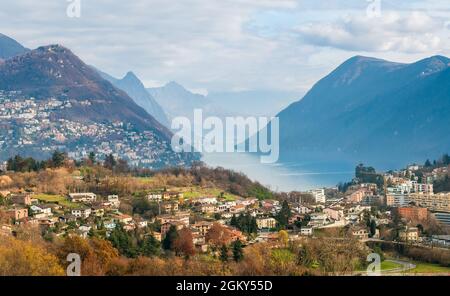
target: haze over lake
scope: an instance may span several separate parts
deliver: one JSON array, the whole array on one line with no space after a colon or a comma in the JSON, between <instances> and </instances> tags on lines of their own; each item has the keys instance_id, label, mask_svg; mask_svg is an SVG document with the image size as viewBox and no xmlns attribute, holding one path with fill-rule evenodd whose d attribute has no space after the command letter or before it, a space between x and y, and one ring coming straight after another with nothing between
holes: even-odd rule
<instances>
[{"instance_id":1,"label":"haze over lake","mask_svg":"<svg viewBox=\"0 0 450 296\"><path fill-rule=\"evenodd\" d=\"M341 164L310 162L285 163L265 164L261 164L258 156L247 153L204 153L202 160L210 166L218 166L244 173L252 179L260 182L260 183L269 187L273 190L278 192L283 191L287 192L292 191L303 191L323 187L331 187L335 186L340 182L345 182L349 181L353 178L355 165L351 164Z\"/></svg>"}]
</instances>

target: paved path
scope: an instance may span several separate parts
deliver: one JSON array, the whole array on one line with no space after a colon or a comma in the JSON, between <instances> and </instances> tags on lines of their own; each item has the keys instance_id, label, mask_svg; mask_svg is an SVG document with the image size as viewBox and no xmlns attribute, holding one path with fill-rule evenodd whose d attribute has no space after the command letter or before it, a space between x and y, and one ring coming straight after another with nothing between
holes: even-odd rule
<instances>
[{"instance_id":1,"label":"paved path","mask_svg":"<svg viewBox=\"0 0 450 296\"><path fill-rule=\"evenodd\" d=\"M395 263L401 265L400 267L392 269L386 270L382 270L382 274L401 273L403 273L409 270L416 268L416 265L407 261L392 259L387 259L384 261Z\"/></svg>"}]
</instances>

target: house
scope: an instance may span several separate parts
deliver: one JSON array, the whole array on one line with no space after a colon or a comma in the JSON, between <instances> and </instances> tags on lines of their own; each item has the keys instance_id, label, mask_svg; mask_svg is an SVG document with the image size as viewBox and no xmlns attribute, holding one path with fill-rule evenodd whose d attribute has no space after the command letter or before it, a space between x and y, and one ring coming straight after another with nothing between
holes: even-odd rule
<instances>
[{"instance_id":1,"label":"house","mask_svg":"<svg viewBox=\"0 0 450 296\"><path fill-rule=\"evenodd\" d=\"M275 219L273 218L259 218L257 219L256 220L256 224L257 222L258 229L271 229L276 228L276 223L277 223Z\"/></svg>"},{"instance_id":2,"label":"house","mask_svg":"<svg viewBox=\"0 0 450 296\"><path fill-rule=\"evenodd\" d=\"M107 197L107 201L111 204L111 207L115 208L119 208L120 206L120 201L118 195L110 195Z\"/></svg>"},{"instance_id":3,"label":"house","mask_svg":"<svg viewBox=\"0 0 450 296\"><path fill-rule=\"evenodd\" d=\"M203 198L199 198L195 200L195 203L204 204L217 204L217 202L218 202L216 197L201 197Z\"/></svg>"},{"instance_id":4,"label":"house","mask_svg":"<svg viewBox=\"0 0 450 296\"><path fill-rule=\"evenodd\" d=\"M322 211L326 214L332 219L337 221L341 220L344 216L344 212L343 209L337 208L326 208Z\"/></svg>"},{"instance_id":5,"label":"house","mask_svg":"<svg viewBox=\"0 0 450 296\"><path fill-rule=\"evenodd\" d=\"M87 238L89 233L92 228L91 226L81 226L79 227L78 228L78 233L81 237L86 238Z\"/></svg>"},{"instance_id":6,"label":"house","mask_svg":"<svg viewBox=\"0 0 450 296\"><path fill-rule=\"evenodd\" d=\"M157 202L162 201L163 197L161 193L149 193L147 196L148 201L153 202Z\"/></svg>"},{"instance_id":7,"label":"house","mask_svg":"<svg viewBox=\"0 0 450 296\"><path fill-rule=\"evenodd\" d=\"M148 226L148 221L140 218L137 218L135 219L136 225L138 228L144 228Z\"/></svg>"},{"instance_id":8,"label":"house","mask_svg":"<svg viewBox=\"0 0 450 296\"><path fill-rule=\"evenodd\" d=\"M161 225L165 223L172 222L179 222L183 224L187 227L188 227L190 223L189 219L190 215L190 212L178 212L173 215L167 214L158 216L157 219L160 223Z\"/></svg>"},{"instance_id":9,"label":"house","mask_svg":"<svg viewBox=\"0 0 450 296\"><path fill-rule=\"evenodd\" d=\"M213 224L213 222L205 221L201 221L192 225L192 228L198 230L198 232L202 235L206 235L206 234L212 226Z\"/></svg>"},{"instance_id":10,"label":"house","mask_svg":"<svg viewBox=\"0 0 450 296\"><path fill-rule=\"evenodd\" d=\"M314 211L310 208L306 206L300 205L294 209L300 214L308 214Z\"/></svg>"},{"instance_id":11,"label":"house","mask_svg":"<svg viewBox=\"0 0 450 296\"><path fill-rule=\"evenodd\" d=\"M9 217L17 221L28 217L28 209L15 207L16 208L11 209L6 212Z\"/></svg>"},{"instance_id":12,"label":"house","mask_svg":"<svg viewBox=\"0 0 450 296\"><path fill-rule=\"evenodd\" d=\"M235 214L241 213L245 211L246 210L246 206L242 204L238 204L235 206L230 208L230 213Z\"/></svg>"},{"instance_id":13,"label":"house","mask_svg":"<svg viewBox=\"0 0 450 296\"><path fill-rule=\"evenodd\" d=\"M318 189L310 190L309 193L312 194L314 198L316 203L325 203L326 201L325 191L322 187L321 189Z\"/></svg>"},{"instance_id":14,"label":"house","mask_svg":"<svg viewBox=\"0 0 450 296\"><path fill-rule=\"evenodd\" d=\"M70 193L69 196L70 201L75 202L82 202L91 203L96 201L97 197L94 193Z\"/></svg>"},{"instance_id":15,"label":"house","mask_svg":"<svg viewBox=\"0 0 450 296\"><path fill-rule=\"evenodd\" d=\"M368 196L373 196L373 191L362 188L350 194L351 195L347 197L347 200L352 203L361 203L367 195Z\"/></svg>"},{"instance_id":16,"label":"house","mask_svg":"<svg viewBox=\"0 0 450 296\"><path fill-rule=\"evenodd\" d=\"M301 222L303 218L303 216L301 215L295 214L291 216L288 221L290 225L291 224L295 224L297 222Z\"/></svg>"},{"instance_id":17,"label":"house","mask_svg":"<svg viewBox=\"0 0 450 296\"><path fill-rule=\"evenodd\" d=\"M175 192L163 192L162 194L162 198L165 200L176 199L183 199L183 193Z\"/></svg>"},{"instance_id":18,"label":"house","mask_svg":"<svg viewBox=\"0 0 450 296\"><path fill-rule=\"evenodd\" d=\"M208 214L215 213L216 211L216 206L212 204L201 204L199 208L201 213Z\"/></svg>"},{"instance_id":19,"label":"house","mask_svg":"<svg viewBox=\"0 0 450 296\"><path fill-rule=\"evenodd\" d=\"M167 233L172 226L175 226L178 231L184 228L185 226L186 225L180 222L168 222L161 225L161 237L164 238Z\"/></svg>"},{"instance_id":20,"label":"house","mask_svg":"<svg viewBox=\"0 0 450 296\"><path fill-rule=\"evenodd\" d=\"M30 207L33 217L40 219L46 218L52 216L52 208L53 207L40 205L40 206L33 205Z\"/></svg>"},{"instance_id":21,"label":"house","mask_svg":"<svg viewBox=\"0 0 450 296\"><path fill-rule=\"evenodd\" d=\"M311 227L302 227L300 231L301 235L304 236L312 236L313 234L313 228Z\"/></svg>"},{"instance_id":22,"label":"house","mask_svg":"<svg viewBox=\"0 0 450 296\"><path fill-rule=\"evenodd\" d=\"M90 208L80 208L78 209L72 209L71 214L74 216L78 218L87 218L91 215L92 211Z\"/></svg>"},{"instance_id":23,"label":"house","mask_svg":"<svg viewBox=\"0 0 450 296\"><path fill-rule=\"evenodd\" d=\"M116 222L124 224L131 224L133 222L133 218L131 216L124 214L120 213L113 216L113 218Z\"/></svg>"},{"instance_id":24,"label":"house","mask_svg":"<svg viewBox=\"0 0 450 296\"><path fill-rule=\"evenodd\" d=\"M91 207L92 213L95 217L103 217L105 213L105 208L104 210L103 206L99 205L95 205Z\"/></svg>"},{"instance_id":25,"label":"house","mask_svg":"<svg viewBox=\"0 0 450 296\"><path fill-rule=\"evenodd\" d=\"M31 202L32 196L29 194L14 194L12 195L11 195L10 199L12 203L20 205L27 206L31 205L33 203Z\"/></svg>"},{"instance_id":26,"label":"house","mask_svg":"<svg viewBox=\"0 0 450 296\"><path fill-rule=\"evenodd\" d=\"M432 243L435 244L440 245L446 247L450 246L450 235L433 235L432 238Z\"/></svg>"},{"instance_id":27,"label":"house","mask_svg":"<svg viewBox=\"0 0 450 296\"><path fill-rule=\"evenodd\" d=\"M177 212L179 209L179 203L175 201L172 201L168 202L163 202L161 206L162 210L166 213L170 213Z\"/></svg>"},{"instance_id":28,"label":"house","mask_svg":"<svg viewBox=\"0 0 450 296\"><path fill-rule=\"evenodd\" d=\"M419 231L417 227L407 227L399 233L399 237L401 241L408 242L417 242L419 239Z\"/></svg>"},{"instance_id":29,"label":"house","mask_svg":"<svg viewBox=\"0 0 450 296\"><path fill-rule=\"evenodd\" d=\"M132 231L137 228L136 227L134 224L126 224L123 226L123 230L128 231L126 232Z\"/></svg>"},{"instance_id":30,"label":"house","mask_svg":"<svg viewBox=\"0 0 450 296\"><path fill-rule=\"evenodd\" d=\"M353 229L352 228L351 232L353 236L360 240L365 240L369 238L369 234L366 228L357 227Z\"/></svg>"}]
</instances>

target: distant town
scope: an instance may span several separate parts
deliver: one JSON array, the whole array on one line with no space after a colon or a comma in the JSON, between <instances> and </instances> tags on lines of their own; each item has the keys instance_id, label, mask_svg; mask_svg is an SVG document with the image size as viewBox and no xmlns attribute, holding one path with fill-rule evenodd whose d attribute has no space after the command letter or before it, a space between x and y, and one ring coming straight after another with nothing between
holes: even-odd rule
<instances>
[{"instance_id":1,"label":"distant town","mask_svg":"<svg viewBox=\"0 0 450 296\"><path fill-rule=\"evenodd\" d=\"M35 155L49 155L56 150L70 150L68 157L79 160L86 158L91 151L101 158L111 154L118 158L126 159L133 166L140 166L154 168L176 164L180 166L184 164L177 154L166 153L171 144L159 139L150 131L139 133L130 125L120 121L100 122L65 119L63 115L59 117L56 115L71 109L75 105L88 107L92 104L90 100L79 101L66 99L63 94L58 98L52 97L38 100L32 97L24 97L20 91L6 91L0 90L0 126L5 127L0 130L0 148L6 152L1 155L3 162L9 151L20 151L24 153Z\"/></svg>"}]
</instances>

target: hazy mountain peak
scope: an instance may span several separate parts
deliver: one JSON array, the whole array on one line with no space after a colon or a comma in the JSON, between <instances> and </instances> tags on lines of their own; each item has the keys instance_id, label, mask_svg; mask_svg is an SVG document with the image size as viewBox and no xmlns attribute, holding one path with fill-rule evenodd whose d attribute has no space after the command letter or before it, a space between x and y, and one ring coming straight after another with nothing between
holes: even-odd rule
<instances>
[{"instance_id":1,"label":"hazy mountain peak","mask_svg":"<svg viewBox=\"0 0 450 296\"><path fill-rule=\"evenodd\" d=\"M0 59L8 59L15 56L25 53L29 50L13 39L5 35L0 33Z\"/></svg>"},{"instance_id":2,"label":"hazy mountain peak","mask_svg":"<svg viewBox=\"0 0 450 296\"><path fill-rule=\"evenodd\" d=\"M167 127L169 126L169 122L163 109L147 91L145 87L139 78L131 71L127 72L125 76L121 79L117 79L103 72L96 70L102 77L110 82L115 86L120 89L124 91L133 99L136 104L140 106L162 124Z\"/></svg>"},{"instance_id":3,"label":"hazy mountain peak","mask_svg":"<svg viewBox=\"0 0 450 296\"><path fill-rule=\"evenodd\" d=\"M180 84L175 81L172 81L168 83L163 87L166 88L175 90L186 91L187 91L185 87L184 87Z\"/></svg>"},{"instance_id":4,"label":"hazy mountain peak","mask_svg":"<svg viewBox=\"0 0 450 296\"><path fill-rule=\"evenodd\" d=\"M122 80L134 81L138 81L140 82L139 78L133 73L135 72L130 71L129 72L128 71Z\"/></svg>"}]
</instances>

